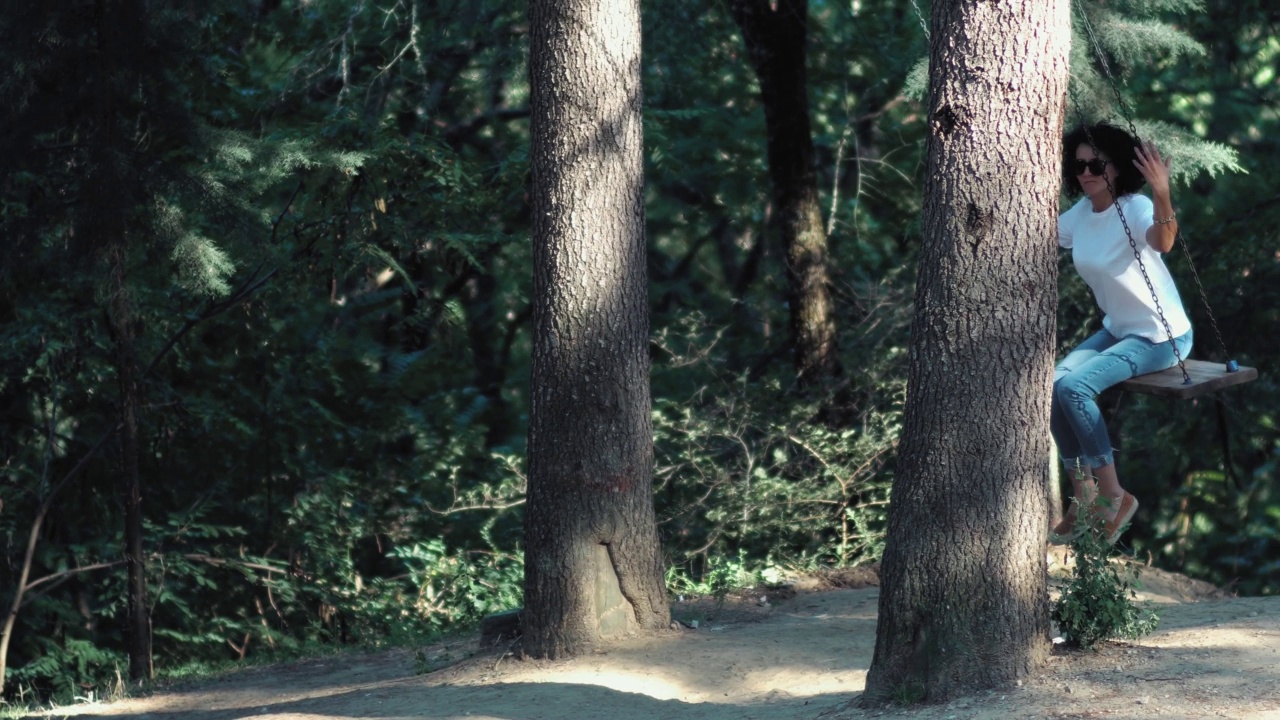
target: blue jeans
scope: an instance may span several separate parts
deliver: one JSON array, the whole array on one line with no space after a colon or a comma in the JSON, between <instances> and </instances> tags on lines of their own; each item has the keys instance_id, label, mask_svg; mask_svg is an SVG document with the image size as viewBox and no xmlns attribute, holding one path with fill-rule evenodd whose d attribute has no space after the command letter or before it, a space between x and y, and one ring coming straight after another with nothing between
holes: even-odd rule
<instances>
[{"instance_id":1,"label":"blue jeans","mask_svg":"<svg viewBox=\"0 0 1280 720\"><path fill-rule=\"evenodd\" d=\"M1069 469L1102 467L1114 463L1113 449L1096 398L1103 391L1133 377L1174 367L1178 363L1168 341L1156 343L1141 337L1132 335L1118 339L1103 329L1086 340L1056 366L1051 407L1051 431L1063 461ZM1182 357L1187 358L1192 345L1193 332L1189 331L1175 340Z\"/></svg>"}]
</instances>

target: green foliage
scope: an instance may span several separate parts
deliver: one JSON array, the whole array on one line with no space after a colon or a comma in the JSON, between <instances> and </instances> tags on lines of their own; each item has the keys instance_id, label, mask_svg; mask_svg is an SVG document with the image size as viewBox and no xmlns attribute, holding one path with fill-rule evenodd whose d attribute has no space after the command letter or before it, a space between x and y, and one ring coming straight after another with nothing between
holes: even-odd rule
<instances>
[{"instance_id":1,"label":"green foliage","mask_svg":"<svg viewBox=\"0 0 1280 720\"><path fill-rule=\"evenodd\" d=\"M179 283L192 294L220 297L229 294L231 289L228 279L235 270L235 265L226 254L208 239L188 232L174 244L172 256L178 268Z\"/></svg>"},{"instance_id":2,"label":"green foliage","mask_svg":"<svg viewBox=\"0 0 1280 720\"><path fill-rule=\"evenodd\" d=\"M1204 139L1166 122L1142 117L1135 110L1135 103L1125 77L1153 61L1166 64L1190 57L1198 58L1207 55L1207 49L1191 35L1156 16L1162 12L1192 12L1194 3L1174 2L1128 2L1124 8L1114 9L1099 3L1075 0L1072 11L1073 39L1071 57L1069 124L1089 123L1104 119L1124 125L1132 121L1142 139L1156 142L1158 148L1178 158L1171 175L1189 182L1201 173L1243 172L1234 148Z\"/></svg>"},{"instance_id":3,"label":"green foliage","mask_svg":"<svg viewBox=\"0 0 1280 720\"><path fill-rule=\"evenodd\" d=\"M1090 23L1097 25L1096 38L1103 50L1119 61L1121 71L1127 70L1158 55L1173 59L1183 56L1202 57L1206 52L1204 47L1184 32L1160 20L1139 20L1127 19L1124 15L1099 8L1093 11Z\"/></svg>"},{"instance_id":4,"label":"green foliage","mask_svg":"<svg viewBox=\"0 0 1280 720\"><path fill-rule=\"evenodd\" d=\"M397 548L393 555L404 562L409 571L411 585L417 592L411 606L433 631L476 625L486 615L517 607L522 603L523 583L523 555L491 549L465 552L452 551L440 538Z\"/></svg>"},{"instance_id":5,"label":"green foliage","mask_svg":"<svg viewBox=\"0 0 1280 720\"><path fill-rule=\"evenodd\" d=\"M61 642L51 639L43 639L39 644L41 654L21 667L12 669L6 679L19 687L38 688L50 687L55 696L68 701L83 697L87 688L110 686L102 678L114 678L118 687L121 668L127 667L128 661L123 652L101 647L82 639L67 639Z\"/></svg>"},{"instance_id":6,"label":"green foliage","mask_svg":"<svg viewBox=\"0 0 1280 720\"><path fill-rule=\"evenodd\" d=\"M1110 5L1122 14L1140 17L1146 17L1157 16L1161 14L1184 15L1203 12L1205 8L1203 0L1117 0Z\"/></svg>"},{"instance_id":7,"label":"green foliage","mask_svg":"<svg viewBox=\"0 0 1280 720\"><path fill-rule=\"evenodd\" d=\"M701 577L695 578L678 565L669 565L666 574L666 584L669 592L678 597L713 597L718 605L723 604L729 593L734 590L753 587L761 581L763 574L748 569L749 561L741 550L735 558L728 558L718 555L709 555L703 565Z\"/></svg>"},{"instance_id":8,"label":"green foliage","mask_svg":"<svg viewBox=\"0 0 1280 720\"><path fill-rule=\"evenodd\" d=\"M472 622L491 605L511 603L517 585L519 517L512 512L451 511L450 500L481 487L507 488L510 466L488 459L493 448L520 445L515 431L485 436L506 399L477 388L465 332L483 303L498 320L522 310L521 278L504 285L513 295L461 303L459 275L501 272L517 277L527 251L509 242L503 224L521 211L508 202L520 192L526 167L513 150L502 166L433 135L412 138L394 124L334 109L309 52L350 8L319 2L300 14L286 7L256 34L257 10L221 4L175 16L159 9L134 39L147 56L140 83L123 89L119 106L140 139L102 182L76 84L99 60L76 53L98 30L78 15L40 7L0 18L5 54L21 60L0 84L7 106L1 227L14 244L0 272L5 279L0 299L0 407L3 411L0 530L10 551L0 573L6 607L35 507L115 419L114 344L97 306L107 291L96 256L76 243L92 233L95 218L85 214L86 196L118 191L116 209L133 230L128 262L141 365L169 350L145 384L143 480L155 663L161 674L316 651L326 645L406 642ZM63 701L114 685L123 642L124 586L118 571L121 521L115 496L119 458L110 449L92 460L53 507L35 556L32 578L71 573L27 596L10 649L7 691ZM367 14L359 32L406 31ZM499 347L508 366L523 363L522 341ZM469 105L450 95L454 121L468 121ZM47 71L47 83L27 83L31 59ZM512 5L489 31L500 34L519 14ZM385 63L346 58L372 77ZM417 601L446 585L452 589L429 608ZM25 23L48 25L48 32L27 33Z\"/></svg>"},{"instance_id":9,"label":"green foliage","mask_svg":"<svg viewBox=\"0 0 1280 720\"><path fill-rule=\"evenodd\" d=\"M903 88L904 95L923 102L927 100L927 95L929 88L929 60L927 55L920 58L915 64L908 75Z\"/></svg>"},{"instance_id":10,"label":"green foliage","mask_svg":"<svg viewBox=\"0 0 1280 720\"><path fill-rule=\"evenodd\" d=\"M882 547L888 484L883 465L893 445L895 416L869 416L866 427L832 429L815 422L818 411L813 406L781 407L774 399L780 388L769 383L758 389L737 383L706 394L707 403L662 401L655 404L654 424L659 462L658 481L662 524L689 544L709 552L727 553L746 548L754 558L773 556L780 561L848 566L876 558Z\"/></svg>"},{"instance_id":11,"label":"green foliage","mask_svg":"<svg viewBox=\"0 0 1280 720\"><path fill-rule=\"evenodd\" d=\"M1160 151L1178 158L1178 163L1170 169L1173 180L1181 180L1189 185L1196 178L1205 172L1211 177L1224 173L1242 173L1248 171L1239 164L1236 151L1220 143L1203 140L1188 132L1165 122L1153 121L1136 121L1135 125L1141 139L1155 142Z\"/></svg>"},{"instance_id":12,"label":"green foliage","mask_svg":"<svg viewBox=\"0 0 1280 720\"><path fill-rule=\"evenodd\" d=\"M213 3L153 10L117 58L123 69L100 84L95 23L68 3L26 3L0 15L0 231L7 243L0 270L0 607L9 605L35 509L115 423L119 395L117 346L101 307L112 296L100 244L101 219L128 230L126 287L135 312L137 364L143 369L140 461L156 671L166 677L351 647L414 644L519 603L531 304L526 18L521 2L357 4L329 0ZM903 396L926 121L914 87L926 86L922 16L893 0L811 5L809 95L844 374L833 388L797 389L789 360L786 266L773 243L759 90L729 13L673 0L645 3L646 221L652 301L655 493L673 592L716 596L791 569L860 564L879 557ZM1269 173L1280 164L1279 44L1265 24L1265 2L1128 0L1087 6L1142 133L1170 151L1190 189L1174 201L1224 334L1245 363L1268 368L1280 354L1280 271L1273 241L1280 215ZM1146 397L1108 404L1124 477L1152 517L1126 537L1159 563L1252 593L1280 592L1280 386L1266 377L1223 402L1171 407ZM53 503L32 561L32 580L10 647L7 698L24 702L116 693L123 667L125 588L120 562L119 443L108 440ZM1072 90L1089 118L1122 117L1076 18ZM1059 326L1065 348L1099 321L1088 291L1066 272ZM1217 354L1185 262L1169 257L1197 329L1197 356Z\"/></svg>"},{"instance_id":13,"label":"green foliage","mask_svg":"<svg viewBox=\"0 0 1280 720\"><path fill-rule=\"evenodd\" d=\"M717 372L719 336L693 315L682 328L661 332L656 343L670 354L670 367L706 369L713 380L687 397L654 399L653 422L656 454L655 495L660 524L675 565L685 567L703 590L734 567L726 558L736 558L740 570L757 573L772 564L796 567L846 567L878 559L883 547L892 455L900 421L902 379L895 371L905 356L905 317L887 308L883 317L868 317L863 324L847 327L841 346L855 348L844 357L845 367L858 368L865 397L787 395L777 376L753 382L748 376ZM836 423L833 413L849 413ZM662 382L666 369L654 381Z\"/></svg>"},{"instance_id":14,"label":"green foliage","mask_svg":"<svg viewBox=\"0 0 1280 720\"><path fill-rule=\"evenodd\" d=\"M1205 11L1180 18L1179 24L1209 49L1208 60L1154 63L1137 69L1129 80L1140 116L1158 117L1209 142L1222 143L1237 150L1237 160L1246 172L1195 178L1189 190L1175 197L1184 238L1226 345L1226 353L1218 343L1183 252L1172 253L1166 258L1176 277L1198 335L1193 355L1202 359L1238 358L1241 364L1266 367L1280 350L1280 342L1269 329L1278 318L1277 266L1273 239L1280 214L1271 180L1280 152L1276 83L1256 84L1258 77L1273 77L1280 64L1280 44L1261 19L1269 6L1260 2L1230 3L1217 0L1205 3ZM1245 594L1271 594L1280 591L1280 576L1273 561L1280 549L1272 514L1278 498L1276 406L1280 401L1280 388L1264 371L1262 380L1188 407L1172 407L1153 398L1127 399L1110 420L1123 428L1120 473L1135 482L1131 491L1144 499L1153 519L1149 527L1139 526L1132 540L1137 553L1150 553L1161 566L1175 568ZM1174 168L1184 161L1175 155Z\"/></svg>"},{"instance_id":15,"label":"green foliage","mask_svg":"<svg viewBox=\"0 0 1280 720\"><path fill-rule=\"evenodd\" d=\"M1140 608L1134 603L1137 566L1125 566L1112 561L1113 548L1106 542L1102 512L1080 509L1082 521L1090 525L1072 544L1075 560L1068 582L1052 609L1051 617L1068 643L1079 648L1091 649L1104 641L1117 638L1134 639L1153 632L1159 624L1158 613Z\"/></svg>"},{"instance_id":16,"label":"green foliage","mask_svg":"<svg viewBox=\"0 0 1280 720\"><path fill-rule=\"evenodd\" d=\"M1114 5L1082 0L1072 0L1073 36L1070 57L1071 69L1067 125L1105 120L1126 126L1125 116L1132 117L1140 138L1155 142L1162 151L1178 158L1172 169L1172 178L1188 183L1203 173L1244 172L1235 149L1222 143L1205 140L1202 133L1194 133L1165 121L1135 116L1133 97L1125 78L1137 69L1158 59L1158 63L1167 64L1186 58L1198 59L1206 56L1207 51L1203 44L1185 31L1167 21L1166 16L1200 11L1199 0L1135 0ZM928 60L926 55L918 60L907 77L903 94L923 100L927 94L929 81Z\"/></svg>"}]
</instances>

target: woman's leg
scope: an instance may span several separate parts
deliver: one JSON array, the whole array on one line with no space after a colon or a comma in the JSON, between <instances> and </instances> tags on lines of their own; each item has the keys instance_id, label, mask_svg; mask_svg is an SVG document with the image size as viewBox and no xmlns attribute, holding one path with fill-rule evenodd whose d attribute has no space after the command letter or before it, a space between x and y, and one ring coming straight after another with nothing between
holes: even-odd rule
<instances>
[{"instance_id":1,"label":"woman's leg","mask_svg":"<svg viewBox=\"0 0 1280 720\"><path fill-rule=\"evenodd\" d=\"M1059 403L1066 420L1080 443L1082 462L1090 467L1098 483L1097 492L1109 501L1104 508L1104 516L1109 523L1126 509L1122 507L1126 494L1117 477L1109 436L1095 397L1108 388L1135 376L1163 370L1176 365L1176 359L1169 342L1155 343L1139 337L1129 335L1076 366L1055 383L1055 398ZM1192 343L1192 332L1177 339L1180 354L1186 358Z\"/></svg>"},{"instance_id":2,"label":"woman's leg","mask_svg":"<svg viewBox=\"0 0 1280 720\"><path fill-rule=\"evenodd\" d=\"M1084 507L1090 507L1098 496L1097 483L1090 474L1090 468L1073 468L1068 471L1072 487L1072 496L1067 508L1060 521L1052 528L1050 542L1056 544L1064 544L1070 542L1078 533L1077 528L1080 515L1079 508Z\"/></svg>"},{"instance_id":3,"label":"woman's leg","mask_svg":"<svg viewBox=\"0 0 1280 720\"><path fill-rule=\"evenodd\" d=\"M1120 341L1103 329L1091 336L1055 366L1054 386L1051 401L1051 432L1072 485L1074 502L1064 514L1063 519L1054 529L1055 540L1060 541L1067 539L1074 530L1079 506L1089 506L1097 494L1096 484L1093 480L1080 441L1068 419L1059 391L1062 380L1073 372Z\"/></svg>"},{"instance_id":4,"label":"woman's leg","mask_svg":"<svg viewBox=\"0 0 1280 720\"><path fill-rule=\"evenodd\" d=\"M1103 329L1091 336L1055 366L1053 393L1051 400L1051 432L1058 447L1060 455L1068 471L1073 472L1087 466L1082 450L1081 441L1068 417L1064 396L1061 390L1064 380L1078 371L1120 341Z\"/></svg>"}]
</instances>

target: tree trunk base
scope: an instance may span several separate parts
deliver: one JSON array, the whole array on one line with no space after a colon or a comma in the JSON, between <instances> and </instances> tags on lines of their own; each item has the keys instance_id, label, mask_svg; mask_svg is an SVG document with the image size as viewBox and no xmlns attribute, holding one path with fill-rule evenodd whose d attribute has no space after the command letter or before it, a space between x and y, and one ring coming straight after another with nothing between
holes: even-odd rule
<instances>
[{"instance_id":1,"label":"tree trunk base","mask_svg":"<svg viewBox=\"0 0 1280 720\"><path fill-rule=\"evenodd\" d=\"M595 606L599 637L603 639L625 636L636 631L635 613L630 604L622 594L621 586L607 547L602 544L596 546L594 553L595 575L593 579Z\"/></svg>"},{"instance_id":2,"label":"tree trunk base","mask_svg":"<svg viewBox=\"0 0 1280 720\"><path fill-rule=\"evenodd\" d=\"M485 647L514 639L522 635L521 620L523 608L517 608L487 616L481 622L481 645Z\"/></svg>"}]
</instances>

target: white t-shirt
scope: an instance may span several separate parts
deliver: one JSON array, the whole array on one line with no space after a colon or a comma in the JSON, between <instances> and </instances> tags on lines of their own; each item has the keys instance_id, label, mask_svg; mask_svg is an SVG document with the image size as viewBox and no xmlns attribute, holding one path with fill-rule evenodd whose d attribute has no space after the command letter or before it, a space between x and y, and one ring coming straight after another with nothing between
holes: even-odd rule
<instances>
[{"instance_id":1,"label":"white t-shirt","mask_svg":"<svg viewBox=\"0 0 1280 720\"><path fill-rule=\"evenodd\" d=\"M1059 245L1072 251L1072 259L1079 273L1091 289L1104 315L1103 327L1117 338L1138 335L1154 342L1163 342L1169 339L1157 313L1151 290L1147 287L1114 205L1100 213L1094 212L1089 198L1084 198L1059 217ZM1146 232L1153 223L1153 205L1150 199L1140 193L1120 197L1120 206L1174 337L1184 335L1191 327L1175 284L1159 253L1146 242Z\"/></svg>"}]
</instances>

